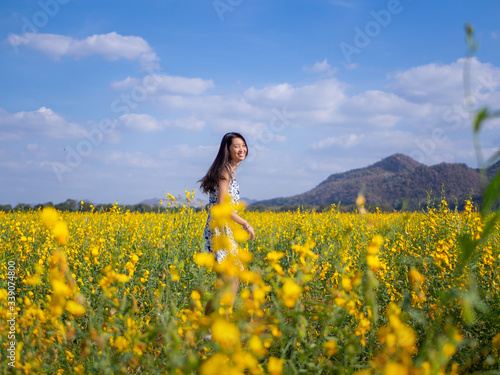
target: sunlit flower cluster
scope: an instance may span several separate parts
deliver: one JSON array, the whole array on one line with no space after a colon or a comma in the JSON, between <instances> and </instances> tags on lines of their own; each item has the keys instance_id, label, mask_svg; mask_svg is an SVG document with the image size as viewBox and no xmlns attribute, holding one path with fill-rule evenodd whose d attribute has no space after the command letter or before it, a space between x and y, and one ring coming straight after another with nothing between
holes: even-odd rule
<instances>
[{"instance_id":1,"label":"sunlit flower cluster","mask_svg":"<svg viewBox=\"0 0 500 375\"><path fill-rule=\"evenodd\" d=\"M435 374L498 371L500 364L500 252L499 236L484 237L484 223L469 200L463 212L450 209L444 200L424 212L370 213L364 207L366 200L360 195L356 213L344 213L334 204L326 211L248 212L227 202L212 209L213 227L222 230L214 248L227 248L226 226L238 244L238 255L230 254L224 262L216 263L213 254L204 253L203 232L208 212L177 203L183 199L166 194L167 212L129 213L116 205L108 212L88 212L63 213L50 208L38 211L0 213L0 256L2 260L0 279L0 319L5 322L8 311L7 261L16 261L17 367L20 373L88 374L169 373L176 374L289 374L296 373ZM256 230L256 240L248 242L248 233L229 218L235 208ZM462 246L467 242L479 244L463 264ZM236 299L230 292L230 281L236 276L241 282ZM0 325L0 344L8 345L6 325ZM212 299L216 305L213 314L205 316L205 305ZM195 193L186 190L185 202L192 202Z\"/></svg>"}]
</instances>

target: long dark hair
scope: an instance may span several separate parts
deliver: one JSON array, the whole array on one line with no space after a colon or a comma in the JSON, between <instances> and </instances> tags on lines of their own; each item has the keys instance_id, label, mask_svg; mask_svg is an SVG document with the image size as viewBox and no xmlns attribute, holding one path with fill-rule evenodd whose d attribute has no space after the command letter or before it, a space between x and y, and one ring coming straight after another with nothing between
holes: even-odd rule
<instances>
[{"instance_id":1,"label":"long dark hair","mask_svg":"<svg viewBox=\"0 0 500 375\"><path fill-rule=\"evenodd\" d=\"M218 153L213 163L204 177L199 180L201 189L205 194L214 193L220 179L224 179L223 172L224 168L230 170L230 162L231 162L229 149L232 143L233 139L238 138L242 139L247 147L247 143L245 139L240 133L235 132L231 132L224 135L221 141ZM247 148L247 152L246 156L248 156L248 146Z\"/></svg>"}]
</instances>

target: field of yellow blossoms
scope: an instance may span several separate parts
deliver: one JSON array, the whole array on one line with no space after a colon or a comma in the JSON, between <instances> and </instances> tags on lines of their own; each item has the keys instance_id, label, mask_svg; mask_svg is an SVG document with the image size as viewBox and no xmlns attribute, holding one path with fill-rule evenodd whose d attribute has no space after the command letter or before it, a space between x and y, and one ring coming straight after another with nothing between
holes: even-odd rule
<instances>
[{"instance_id":1,"label":"field of yellow blossoms","mask_svg":"<svg viewBox=\"0 0 500 375\"><path fill-rule=\"evenodd\" d=\"M236 227L234 236L241 242L240 259L246 265L243 272L230 261L216 266L211 255L201 252L206 213L186 206L163 213L129 213L116 206L109 212L87 212L65 213L46 208L42 211L0 213L0 353L2 374L284 374L425 374L500 373L500 238L494 234L483 240L484 220L468 201L464 212L450 211L445 200L425 212L373 213L363 212L343 213L335 206L324 212L241 212L257 231L255 241L246 241L246 234ZM238 275L242 283L233 309L224 282L230 275ZM214 296L218 302L218 311L209 317L204 316L204 305ZM220 205L214 213L215 220L223 224L232 208Z\"/></svg>"}]
</instances>

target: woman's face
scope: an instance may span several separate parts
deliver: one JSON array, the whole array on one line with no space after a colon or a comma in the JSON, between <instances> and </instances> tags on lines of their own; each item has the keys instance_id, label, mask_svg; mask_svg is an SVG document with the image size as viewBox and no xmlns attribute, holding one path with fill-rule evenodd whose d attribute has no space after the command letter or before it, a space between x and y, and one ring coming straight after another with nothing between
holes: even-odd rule
<instances>
[{"instance_id":1,"label":"woman's face","mask_svg":"<svg viewBox=\"0 0 500 375\"><path fill-rule=\"evenodd\" d=\"M231 160L235 163L238 163L244 160L247 154L247 147L243 139L239 138L234 138L229 148L230 156Z\"/></svg>"}]
</instances>

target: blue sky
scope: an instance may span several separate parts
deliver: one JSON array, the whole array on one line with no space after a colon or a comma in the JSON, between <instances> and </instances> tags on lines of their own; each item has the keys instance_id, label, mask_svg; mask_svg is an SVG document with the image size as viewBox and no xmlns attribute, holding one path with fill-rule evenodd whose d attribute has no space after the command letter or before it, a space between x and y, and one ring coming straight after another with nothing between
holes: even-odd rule
<instances>
[{"instance_id":1,"label":"blue sky","mask_svg":"<svg viewBox=\"0 0 500 375\"><path fill-rule=\"evenodd\" d=\"M67 199L86 199L99 203L135 203L169 193L178 195L194 188L214 159L221 138L227 131L239 131L246 136L251 156L236 170L243 197L263 199L296 194L311 189L333 173L364 167L394 153L404 153L429 166L442 162L461 162L477 167L468 115L464 102L463 75L465 50L464 23L473 23L480 47L472 61L471 109L500 104L500 28L497 17L500 12L500 2L394 0L384 1L312 0L265 1L261 0L145 0L141 1L115 0L4 0L0 6L0 83L0 204L61 202ZM482 143L486 156L500 145L499 121L491 121L483 132Z\"/></svg>"}]
</instances>

